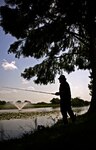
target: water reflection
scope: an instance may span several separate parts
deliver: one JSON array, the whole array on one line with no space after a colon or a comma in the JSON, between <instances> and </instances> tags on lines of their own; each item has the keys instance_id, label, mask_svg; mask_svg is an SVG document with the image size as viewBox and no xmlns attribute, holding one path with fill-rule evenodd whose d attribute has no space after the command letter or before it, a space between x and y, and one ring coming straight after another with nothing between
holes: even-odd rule
<instances>
[{"instance_id":1,"label":"water reflection","mask_svg":"<svg viewBox=\"0 0 96 150\"><path fill-rule=\"evenodd\" d=\"M47 119L47 115L46 117L44 116L41 117L41 116L37 118L27 119L18 119L6 120L0 121L0 125L1 133L0 138L1 140L6 139L17 138L21 136L26 133L33 132L36 130L37 130L37 125L51 126L51 125L55 123L50 119Z\"/></svg>"},{"instance_id":2,"label":"water reflection","mask_svg":"<svg viewBox=\"0 0 96 150\"><path fill-rule=\"evenodd\" d=\"M0 140L15 138L21 137L24 133L34 132L40 124L41 127L41 125L47 127L49 127L53 125L61 118L61 114L59 108L54 109L50 107L51 108L40 108L36 109L38 108L28 109L22 109L22 113L25 112L43 112L42 114L40 113L37 115L33 115L33 117L25 119L24 118L18 119L2 120L0 122ZM88 109L88 107L81 107L79 108L73 108L75 113L77 114L75 115L79 115L85 113ZM9 112L18 112L18 110L0 110L0 113ZM45 113L48 112L50 113Z\"/></svg>"}]
</instances>

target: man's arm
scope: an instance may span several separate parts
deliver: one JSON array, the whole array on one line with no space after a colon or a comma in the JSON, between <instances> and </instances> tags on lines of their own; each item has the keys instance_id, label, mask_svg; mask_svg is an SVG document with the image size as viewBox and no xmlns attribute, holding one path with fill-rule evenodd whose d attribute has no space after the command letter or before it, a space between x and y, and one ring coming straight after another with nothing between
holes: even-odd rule
<instances>
[{"instance_id":1,"label":"man's arm","mask_svg":"<svg viewBox=\"0 0 96 150\"><path fill-rule=\"evenodd\" d=\"M60 95L60 92L56 92L55 95Z\"/></svg>"}]
</instances>

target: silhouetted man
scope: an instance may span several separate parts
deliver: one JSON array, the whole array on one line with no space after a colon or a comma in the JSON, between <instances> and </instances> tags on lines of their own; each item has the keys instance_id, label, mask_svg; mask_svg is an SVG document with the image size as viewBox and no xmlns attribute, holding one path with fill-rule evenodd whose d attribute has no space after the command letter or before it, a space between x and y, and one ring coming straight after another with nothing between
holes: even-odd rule
<instances>
[{"instance_id":1,"label":"silhouetted man","mask_svg":"<svg viewBox=\"0 0 96 150\"><path fill-rule=\"evenodd\" d=\"M60 83L59 92L56 92L55 95L60 95L60 107L61 113L63 117L64 124L68 124L67 114L67 112L72 120L73 123L76 119L76 114L75 116L71 107L71 94L70 87L67 81L66 80L65 76L63 75L62 75L58 78Z\"/></svg>"}]
</instances>

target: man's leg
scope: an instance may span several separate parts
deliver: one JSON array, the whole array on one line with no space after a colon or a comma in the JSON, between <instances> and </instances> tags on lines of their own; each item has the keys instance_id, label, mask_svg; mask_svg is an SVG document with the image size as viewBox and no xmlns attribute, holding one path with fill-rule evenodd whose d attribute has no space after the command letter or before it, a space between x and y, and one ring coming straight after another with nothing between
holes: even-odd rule
<instances>
[{"instance_id":1,"label":"man's leg","mask_svg":"<svg viewBox=\"0 0 96 150\"><path fill-rule=\"evenodd\" d=\"M66 111L62 113L63 119L64 124L68 124L67 113Z\"/></svg>"},{"instance_id":2,"label":"man's leg","mask_svg":"<svg viewBox=\"0 0 96 150\"><path fill-rule=\"evenodd\" d=\"M67 113L67 111L63 108L61 106L61 112L63 119L64 124L68 124Z\"/></svg>"},{"instance_id":3,"label":"man's leg","mask_svg":"<svg viewBox=\"0 0 96 150\"><path fill-rule=\"evenodd\" d=\"M76 115L74 114L72 109L70 107L68 110L68 115L69 113L71 120L72 118L72 122L75 122L76 120Z\"/></svg>"}]
</instances>

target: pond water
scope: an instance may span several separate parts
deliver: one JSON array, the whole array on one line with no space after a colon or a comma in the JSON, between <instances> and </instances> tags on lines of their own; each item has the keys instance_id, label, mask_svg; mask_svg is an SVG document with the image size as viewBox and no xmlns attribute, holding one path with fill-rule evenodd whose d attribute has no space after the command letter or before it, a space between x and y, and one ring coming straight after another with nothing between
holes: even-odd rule
<instances>
[{"instance_id":1,"label":"pond water","mask_svg":"<svg viewBox=\"0 0 96 150\"><path fill-rule=\"evenodd\" d=\"M8 139L17 138L21 137L23 134L33 132L37 130L38 126L50 127L51 126L55 124L61 117L60 109L58 108L54 108L56 109L49 107L51 108L39 108L25 109L21 109L22 113L33 112L38 112L38 113L33 115L30 117L17 119L13 118L9 120L0 120L0 141ZM73 112L74 111L76 115L84 114L88 109L88 105L87 107L79 107L79 108L77 107L73 108ZM0 110L0 114L6 113L5 114L10 112L11 114L11 112L18 113L18 110L16 109L11 110L13 109L9 110Z\"/></svg>"}]
</instances>

